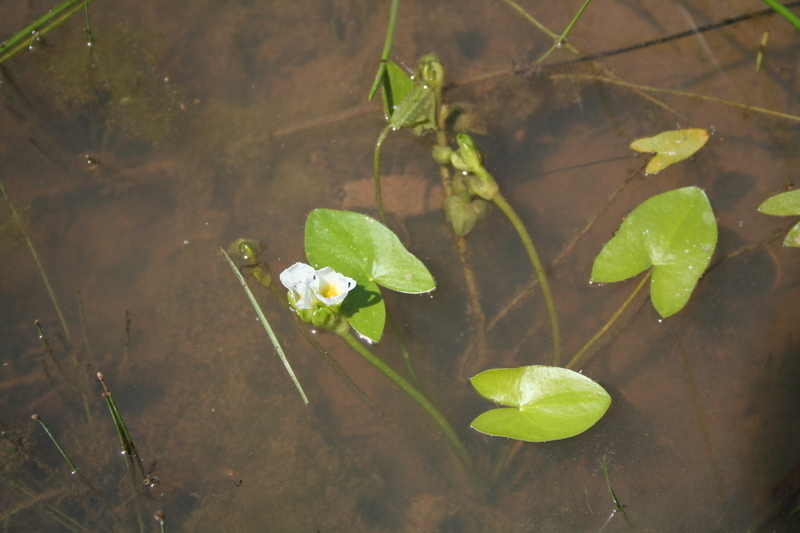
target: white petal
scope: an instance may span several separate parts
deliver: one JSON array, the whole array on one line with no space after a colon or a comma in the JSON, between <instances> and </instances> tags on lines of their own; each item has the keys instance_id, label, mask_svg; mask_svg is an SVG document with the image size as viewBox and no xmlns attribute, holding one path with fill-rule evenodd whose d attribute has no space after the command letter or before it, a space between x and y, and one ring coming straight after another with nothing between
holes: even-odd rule
<instances>
[{"instance_id":1,"label":"white petal","mask_svg":"<svg viewBox=\"0 0 800 533\"><path fill-rule=\"evenodd\" d=\"M337 272L330 267L326 267L316 271L315 276L311 283L310 287L313 291L316 298L327 305L340 305L346 297L349 292L356 286L356 282L352 279Z\"/></svg>"},{"instance_id":2,"label":"white petal","mask_svg":"<svg viewBox=\"0 0 800 533\"><path fill-rule=\"evenodd\" d=\"M314 277L314 269L310 266L306 264L298 262L285 270L280 274L280 280L285 287L290 290L295 301L295 305L296 309L308 309L312 308L316 300L310 286Z\"/></svg>"}]
</instances>

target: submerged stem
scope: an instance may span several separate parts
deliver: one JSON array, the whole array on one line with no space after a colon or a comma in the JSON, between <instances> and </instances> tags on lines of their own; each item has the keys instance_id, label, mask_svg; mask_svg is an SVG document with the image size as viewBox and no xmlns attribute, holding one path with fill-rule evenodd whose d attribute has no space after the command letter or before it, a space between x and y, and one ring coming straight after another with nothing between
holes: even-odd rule
<instances>
[{"instance_id":1,"label":"submerged stem","mask_svg":"<svg viewBox=\"0 0 800 533\"><path fill-rule=\"evenodd\" d=\"M608 322L581 348L566 366L567 369L573 369L585 354L596 342L603 335L612 327L639 293L650 278L652 269L645 275L631 294L614 314Z\"/></svg>"},{"instance_id":2,"label":"submerged stem","mask_svg":"<svg viewBox=\"0 0 800 533\"><path fill-rule=\"evenodd\" d=\"M347 330L339 335L355 350L363 357L414 399L434 420L440 427L449 441L459 459L472 479L476 477L475 471L466 449L454 429L439 411L427 399L423 394L354 337L351 332Z\"/></svg>"},{"instance_id":3,"label":"submerged stem","mask_svg":"<svg viewBox=\"0 0 800 533\"><path fill-rule=\"evenodd\" d=\"M65 334L67 341L70 341L70 332L67 323L57 299L53 288L32 241L31 236L24 224L20 215L7 193L1 181L0 184L0 190L8 203L11 211L13 219L22 233L25 239L29 249L36 263L42 277L50 298L55 308Z\"/></svg>"},{"instance_id":4,"label":"submerged stem","mask_svg":"<svg viewBox=\"0 0 800 533\"><path fill-rule=\"evenodd\" d=\"M388 227L387 221L383 207L381 193L380 170L380 153L382 145L392 127L388 123L381 132L375 146L373 165L374 176L375 196L376 207L382 222Z\"/></svg>"},{"instance_id":5,"label":"submerged stem","mask_svg":"<svg viewBox=\"0 0 800 533\"><path fill-rule=\"evenodd\" d=\"M544 269L526 228L521 220L499 191L491 198L497 206L503 211L516 230L527 252L539 282L548 313L550 323L554 349L552 365L557 366L560 360L562 344L559 324L554 302Z\"/></svg>"}]
</instances>

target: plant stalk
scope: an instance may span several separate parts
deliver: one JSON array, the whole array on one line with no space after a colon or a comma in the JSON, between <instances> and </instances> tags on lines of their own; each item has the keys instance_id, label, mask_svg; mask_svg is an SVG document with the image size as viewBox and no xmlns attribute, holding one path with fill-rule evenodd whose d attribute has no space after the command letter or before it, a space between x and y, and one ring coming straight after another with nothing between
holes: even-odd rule
<instances>
[{"instance_id":1,"label":"plant stalk","mask_svg":"<svg viewBox=\"0 0 800 533\"><path fill-rule=\"evenodd\" d=\"M383 207L382 200L380 174L380 152L383 144L388 134L392 129L391 125L387 124L381 132L376 143L374 151L373 168L374 177L375 199L376 207L382 222L388 227L387 221Z\"/></svg>"},{"instance_id":2,"label":"plant stalk","mask_svg":"<svg viewBox=\"0 0 800 533\"><path fill-rule=\"evenodd\" d=\"M552 363L553 367L559 365L562 348L562 342L558 318L554 302L545 271L525 226L514 210L498 190L493 197L492 200L505 214L516 230L527 252L539 282L548 313L551 329L554 350Z\"/></svg>"},{"instance_id":3,"label":"plant stalk","mask_svg":"<svg viewBox=\"0 0 800 533\"><path fill-rule=\"evenodd\" d=\"M610 320L579 350L565 368L572 369L578 364L589 349L613 326L639 293L650 278L652 273L652 269L645 275L631 294L620 307L612 316Z\"/></svg>"},{"instance_id":4,"label":"plant stalk","mask_svg":"<svg viewBox=\"0 0 800 533\"><path fill-rule=\"evenodd\" d=\"M399 9L399 0L392 0L390 16L385 41L380 63L379 68L374 83L370 90L368 97L369 101L373 98L385 76L386 69L386 65L390 55L394 32L396 26L397 16Z\"/></svg>"},{"instance_id":5,"label":"plant stalk","mask_svg":"<svg viewBox=\"0 0 800 533\"><path fill-rule=\"evenodd\" d=\"M459 459L472 479L476 479L475 471L466 449L455 431L440 412L427 399L422 393L395 371L376 355L357 340L348 329L342 332L337 332L352 348L390 379L417 402L434 420L440 427L449 441Z\"/></svg>"}]
</instances>

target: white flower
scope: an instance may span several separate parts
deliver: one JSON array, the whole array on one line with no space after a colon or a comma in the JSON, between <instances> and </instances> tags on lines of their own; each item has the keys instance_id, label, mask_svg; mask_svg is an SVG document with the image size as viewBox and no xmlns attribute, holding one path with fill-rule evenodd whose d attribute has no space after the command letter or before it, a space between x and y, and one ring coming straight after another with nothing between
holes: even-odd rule
<instances>
[{"instance_id":1,"label":"white flower","mask_svg":"<svg viewBox=\"0 0 800 533\"><path fill-rule=\"evenodd\" d=\"M292 303L294 308L298 310L312 309L319 301L326 306L339 306L356 284L354 280L339 273L328 267L315 271L311 266L301 263L296 263L282 272L280 278L281 282L290 292L290 300L294 300Z\"/></svg>"},{"instance_id":2,"label":"white flower","mask_svg":"<svg viewBox=\"0 0 800 533\"><path fill-rule=\"evenodd\" d=\"M310 284L316 298L327 306L337 306L341 304L349 292L356 286L356 282L350 278L338 273L329 267L318 270L314 273L314 278Z\"/></svg>"}]
</instances>

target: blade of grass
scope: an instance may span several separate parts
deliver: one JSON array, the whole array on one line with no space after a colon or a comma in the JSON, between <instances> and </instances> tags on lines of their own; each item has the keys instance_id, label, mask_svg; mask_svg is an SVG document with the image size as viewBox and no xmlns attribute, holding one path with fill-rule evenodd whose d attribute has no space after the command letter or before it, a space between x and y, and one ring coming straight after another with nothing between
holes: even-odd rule
<instances>
[{"instance_id":1,"label":"blade of grass","mask_svg":"<svg viewBox=\"0 0 800 533\"><path fill-rule=\"evenodd\" d=\"M241 284L248 298L255 310L261 322L282 362L285 368L302 398L304 403L308 405L309 401L290 364L278 340L256 300L239 270L226 251L220 247L222 253L228 262Z\"/></svg>"},{"instance_id":2,"label":"blade of grass","mask_svg":"<svg viewBox=\"0 0 800 533\"><path fill-rule=\"evenodd\" d=\"M145 529L141 508L137 497L142 484L136 482L136 475L134 465L137 466L142 479L146 478L143 465L141 459L113 398L111 393L104 380L104 375L98 371L97 376L104 388L103 397L105 399L113 420L116 427L128 468L129 480L134 498L133 497L134 506L136 511L140 533L144 533Z\"/></svg>"}]
</instances>

